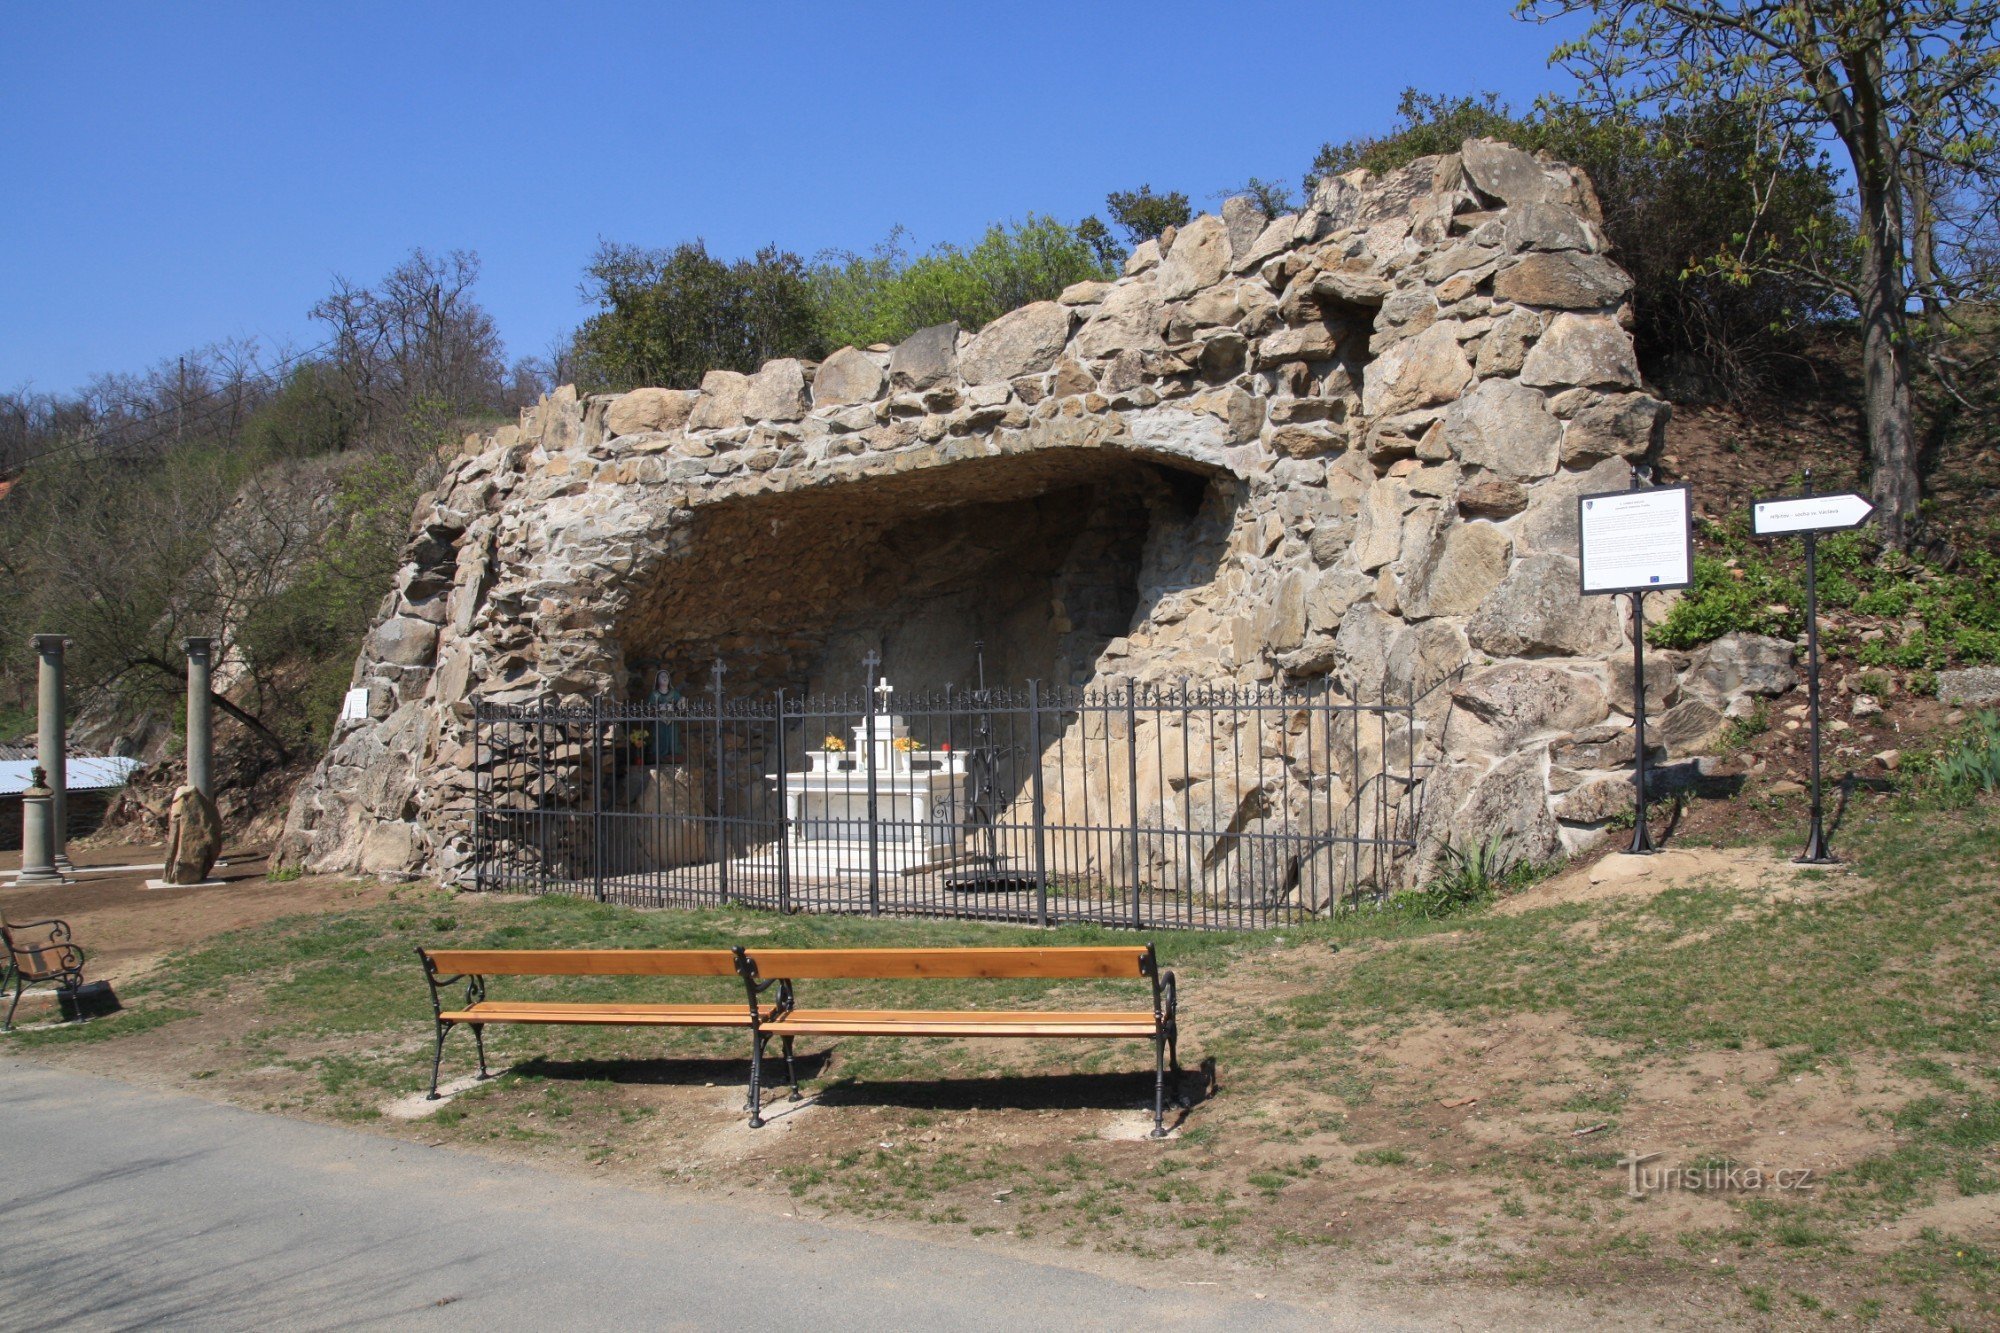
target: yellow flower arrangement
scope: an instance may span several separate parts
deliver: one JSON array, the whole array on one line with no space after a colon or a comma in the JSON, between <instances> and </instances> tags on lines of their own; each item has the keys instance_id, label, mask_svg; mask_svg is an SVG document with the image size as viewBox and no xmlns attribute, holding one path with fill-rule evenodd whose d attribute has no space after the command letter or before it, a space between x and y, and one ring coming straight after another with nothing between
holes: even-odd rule
<instances>
[{"instance_id":1,"label":"yellow flower arrangement","mask_svg":"<svg viewBox=\"0 0 2000 1333\"><path fill-rule=\"evenodd\" d=\"M922 749L922 743L914 737L903 736L894 739L893 746L897 751L905 753L912 753Z\"/></svg>"},{"instance_id":2,"label":"yellow flower arrangement","mask_svg":"<svg viewBox=\"0 0 2000 1333\"><path fill-rule=\"evenodd\" d=\"M844 752L847 748L845 741L837 735L830 734L822 741L822 750L829 752Z\"/></svg>"}]
</instances>

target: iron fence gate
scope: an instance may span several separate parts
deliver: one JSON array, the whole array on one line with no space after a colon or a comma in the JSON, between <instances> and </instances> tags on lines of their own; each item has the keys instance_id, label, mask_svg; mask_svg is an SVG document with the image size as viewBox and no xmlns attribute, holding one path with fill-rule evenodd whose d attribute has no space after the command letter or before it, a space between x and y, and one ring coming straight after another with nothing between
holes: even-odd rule
<instances>
[{"instance_id":1,"label":"iron fence gate","mask_svg":"<svg viewBox=\"0 0 2000 1333\"><path fill-rule=\"evenodd\" d=\"M1123 685L1076 689L956 689L906 698L886 686L849 696L729 697L719 663L704 694L663 706L598 701L573 707L478 706L473 720L476 784L471 872L479 889L569 893L640 906L748 904L785 911L897 914L1139 927L1249 928L1300 919L1354 896L1387 893L1408 877L1420 782L1416 698L1348 700L1332 682L1305 687Z\"/></svg>"}]
</instances>

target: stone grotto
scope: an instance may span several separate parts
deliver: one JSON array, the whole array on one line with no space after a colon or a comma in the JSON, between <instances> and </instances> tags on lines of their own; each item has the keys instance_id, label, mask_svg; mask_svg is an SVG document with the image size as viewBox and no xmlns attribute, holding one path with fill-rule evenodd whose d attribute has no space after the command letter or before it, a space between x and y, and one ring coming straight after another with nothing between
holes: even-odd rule
<instances>
[{"instance_id":1,"label":"stone grotto","mask_svg":"<svg viewBox=\"0 0 2000 1333\"><path fill-rule=\"evenodd\" d=\"M493 434L471 438L415 512L407 555L354 668L366 715L345 718L291 808L279 859L319 871L463 876L475 790L505 782L473 755L472 706L641 698L655 668L696 691L719 656L733 692L855 690L864 652L905 692L966 682L977 642L998 682L1324 684L1344 698L1417 697L1416 751L1395 760L1415 776L1416 876L1447 841L1502 836L1515 856L1543 860L1599 841L1632 799L1631 653L1624 599L1578 596L1576 497L1619 488L1661 448L1668 407L1643 391L1628 334L1630 280L1606 255L1597 199L1582 172L1495 141L1474 140L1390 174L1326 179L1302 211L1271 219L1243 197L1137 248L1117 282L1084 282L972 331L939 325L902 342L707 374L700 387L582 397L564 387ZM1754 697L1791 687L1791 644L1736 634L1693 654L1654 653L1647 674L1649 736L1673 763L1700 757ZM1289 760L1280 742L1230 801L1252 802Z\"/></svg>"}]
</instances>

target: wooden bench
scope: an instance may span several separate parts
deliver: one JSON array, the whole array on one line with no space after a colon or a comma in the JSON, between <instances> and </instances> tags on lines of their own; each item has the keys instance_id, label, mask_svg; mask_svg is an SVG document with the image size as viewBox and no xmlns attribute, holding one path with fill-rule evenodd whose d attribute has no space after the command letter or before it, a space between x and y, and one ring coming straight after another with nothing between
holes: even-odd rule
<instances>
[{"instance_id":1,"label":"wooden bench","mask_svg":"<svg viewBox=\"0 0 2000 1333\"><path fill-rule=\"evenodd\" d=\"M83 986L84 950L72 942L70 925L60 918L11 925L0 917L0 946L4 946L5 958L0 963L0 990L11 980L14 992L5 1020L0 1023L0 1031L9 1031L26 985L53 982L72 991Z\"/></svg>"},{"instance_id":2,"label":"wooden bench","mask_svg":"<svg viewBox=\"0 0 2000 1333\"><path fill-rule=\"evenodd\" d=\"M1178 1084L1176 979L1161 971L1152 945L1140 947L1049 947L905 949L736 949L737 966L746 982L753 1034L750 1094L751 1128L761 1127L762 1048L771 1036L780 1037L794 1101L800 1096L793 1059L793 1040L800 1035L978 1038L1127 1038L1152 1040L1156 1057L1153 1137L1164 1137L1166 1073L1170 1064ZM792 1002L794 982L815 979L1146 979L1151 981L1151 1009L1061 1011L800 1009ZM762 1007L760 998L775 985L779 998L774 1010Z\"/></svg>"},{"instance_id":3,"label":"wooden bench","mask_svg":"<svg viewBox=\"0 0 2000 1333\"><path fill-rule=\"evenodd\" d=\"M791 1005L790 983L779 986L775 1001L762 1005L737 999L729 1003L661 1003L506 1000L487 998L487 979L498 976L739 977L738 950L419 950L429 983L437 1032L429 1100L439 1099L438 1082L444 1041L452 1027L463 1024L472 1028L479 1061L479 1079L489 1078L483 1046L483 1026L498 1023L606 1026L735 1028L753 1032L758 1022ZM463 981L463 1002L449 1008L446 990Z\"/></svg>"}]
</instances>

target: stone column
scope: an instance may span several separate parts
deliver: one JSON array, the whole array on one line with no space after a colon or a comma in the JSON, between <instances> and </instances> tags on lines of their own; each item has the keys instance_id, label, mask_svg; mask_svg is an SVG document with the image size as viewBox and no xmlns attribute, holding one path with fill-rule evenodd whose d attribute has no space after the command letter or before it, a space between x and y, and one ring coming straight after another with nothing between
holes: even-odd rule
<instances>
[{"instance_id":1,"label":"stone column","mask_svg":"<svg viewBox=\"0 0 2000 1333\"><path fill-rule=\"evenodd\" d=\"M66 710L64 656L68 638L58 634L38 634L30 639L39 659L38 684L38 734L37 761L50 788L48 853L53 866L62 871L70 868L66 850L67 821Z\"/></svg>"},{"instance_id":2,"label":"stone column","mask_svg":"<svg viewBox=\"0 0 2000 1333\"><path fill-rule=\"evenodd\" d=\"M23 828L22 868L16 882L21 885L60 883L65 881L52 860L52 832L53 796L43 769L38 765L33 770L31 784L22 794Z\"/></svg>"},{"instance_id":3,"label":"stone column","mask_svg":"<svg viewBox=\"0 0 2000 1333\"><path fill-rule=\"evenodd\" d=\"M187 733L186 756L187 784L213 800L211 678L213 638L191 637L184 640L188 659L187 698Z\"/></svg>"}]
</instances>

